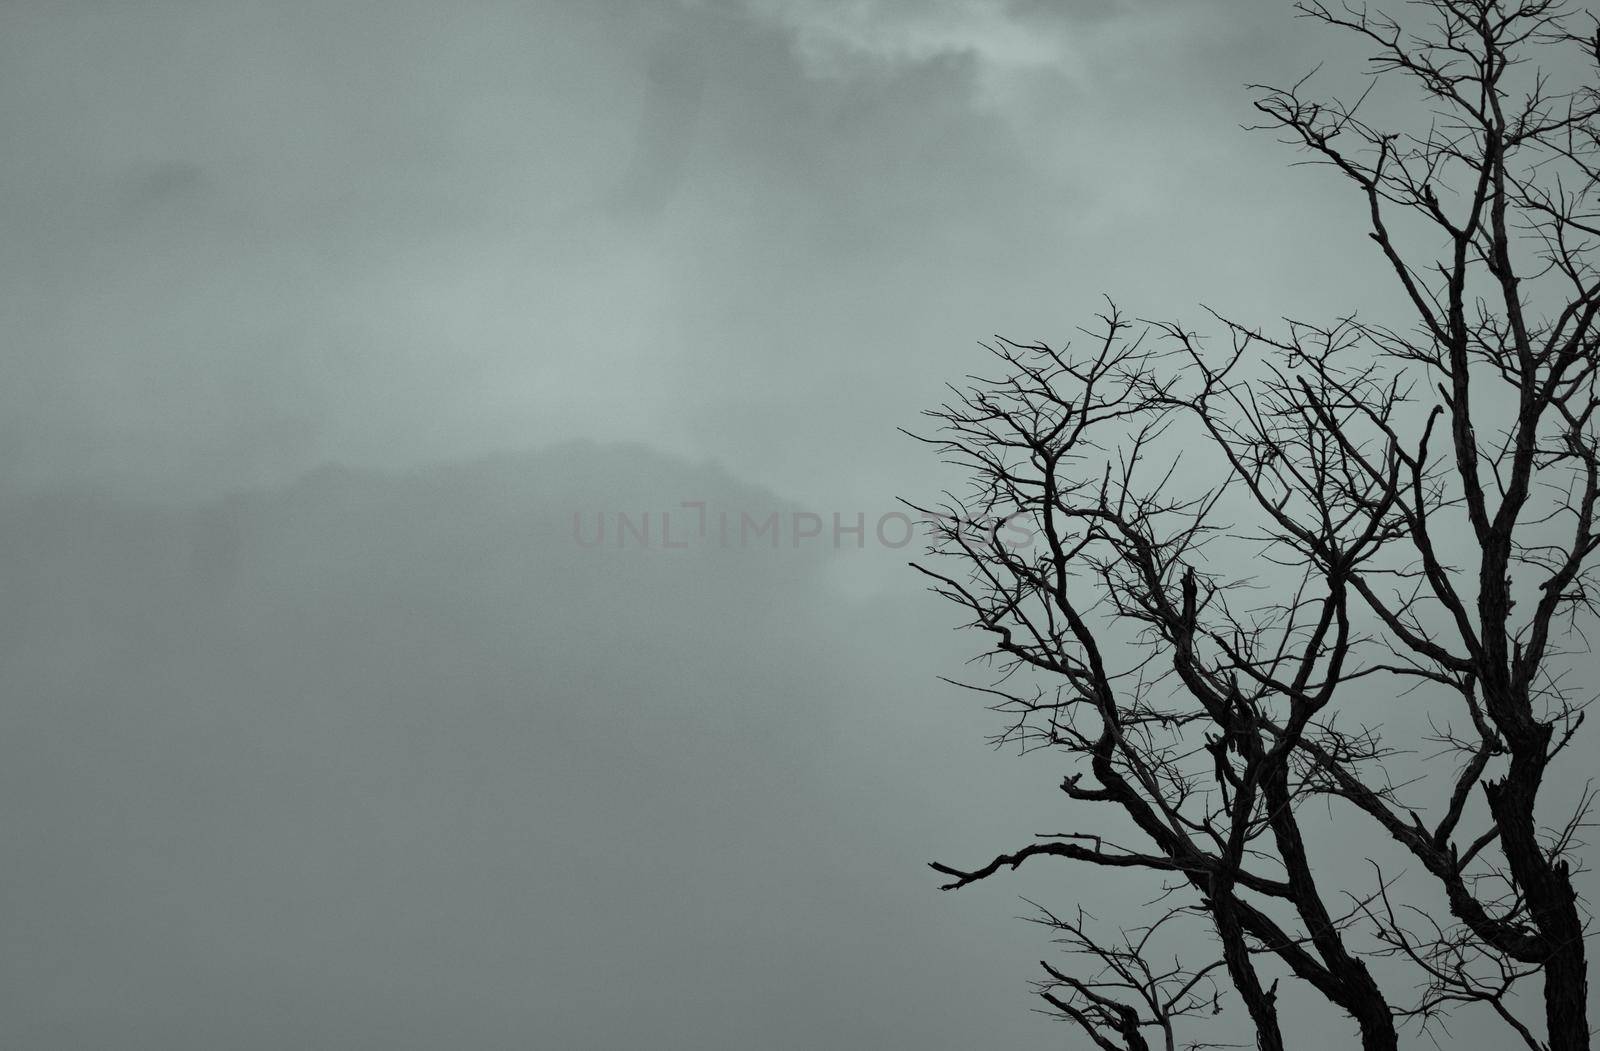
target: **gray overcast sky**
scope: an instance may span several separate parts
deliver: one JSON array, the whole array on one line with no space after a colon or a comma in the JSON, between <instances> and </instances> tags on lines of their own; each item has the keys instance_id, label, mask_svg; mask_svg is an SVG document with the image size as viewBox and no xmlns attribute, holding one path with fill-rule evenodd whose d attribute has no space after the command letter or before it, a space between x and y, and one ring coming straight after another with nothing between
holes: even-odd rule
<instances>
[{"instance_id":1,"label":"gray overcast sky","mask_svg":"<svg viewBox=\"0 0 1600 1051\"><path fill-rule=\"evenodd\" d=\"M9 0L0 10L0 771L0 1045L31 1048L940 1048L1060 1046L1066 1032L1031 1014L1026 983L1047 947L1015 896L1114 908L1146 894L1098 874L1047 870L945 896L922 864L1007 850L1056 822L1057 768L984 751L991 718L935 681L972 652L892 552L592 552L571 543L569 513L714 506L878 513L940 479L924 451L894 433L979 362L980 338L1065 339L1108 292L1139 314L1198 318L1200 303L1259 319L1391 305L1350 200L1270 138L1249 133L1248 80L1291 80L1331 53L1279 0L600 0L563 2Z\"/></svg>"},{"instance_id":2,"label":"gray overcast sky","mask_svg":"<svg viewBox=\"0 0 1600 1051\"><path fill-rule=\"evenodd\" d=\"M979 337L1061 338L1105 291L1152 315L1209 304L1268 316L1361 293L1364 246L1345 202L1323 201L1316 177L1289 171L1290 151L1238 129L1251 116L1243 81L1297 76L1330 41L1295 25L1283 3L734 0L562 3L8 3L0 12L0 135L4 136L0 305L8 330L4 476L14 484L109 480L187 495L288 478L323 461L390 467L566 439L633 440L727 466L805 499L849 500L896 491L911 452L889 435L970 363Z\"/></svg>"}]
</instances>

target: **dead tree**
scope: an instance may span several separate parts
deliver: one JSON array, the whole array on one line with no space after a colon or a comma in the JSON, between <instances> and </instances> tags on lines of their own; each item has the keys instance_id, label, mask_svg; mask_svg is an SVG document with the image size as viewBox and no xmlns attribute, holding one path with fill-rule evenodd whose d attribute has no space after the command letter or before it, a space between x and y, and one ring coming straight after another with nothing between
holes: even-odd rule
<instances>
[{"instance_id":1,"label":"dead tree","mask_svg":"<svg viewBox=\"0 0 1600 1051\"><path fill-rule=\"evenodd\" d=\"M1216 936L1217 960L1164 966L1144 955L1137 938L1100 943L1078 922L1055 924L1098 969L1085 976L1048 965L1041 995L1104 1049L1177 1048L1176 1026L1196 1015L1191 981L1225 974L1263 1049L1295 1045L1276 1003L1279 981L1299 982L1353 1020L1363 1049L1396 1048L1408 1025L1437 1026L1453 1008L1482 1007L1519 1047L1588 1049L1586 913L1572 882L1588 795L1560 789L1556 763L1574 739L1586 700L1564 676L1592 615L1600 497L1600 270L1595 269L1600 171L1600 31L1554 1L1418 0L1413 28L1363 8L1299 4L1307 19L1357 35L1372 48L1372 86L1408 86L1424 106L1417 121L1368 116L1387 96L1311 100L1306 84L1259 90L1256 106L1271 127L1352 184L1380 259L1403 291L1411 316L1389 321L1280 322L1272 331L1211 313L1212 343L1177 323L1134 321L1110 307L1079 348L995 341L992 377L968 377L925 436L972 484L925 508L934 536L919 569L991 639L996 679L970 685L1009 717L999 740L1063 752L1073 765L1060 787L1075 809L1100 809L1127 831L1122 843L1087 833L1038 839L972 870L934 864L954 890L1039 856L1156 874ZM1371 883L1338 884L1313 859L1305 801L1320 799L1373 838ZM1374 703L1429 716L1428 740L1396 740L1373 719ZM1583 76L1559 89L1553 66L1570 58Z\"/></svg>"}]
</instances>

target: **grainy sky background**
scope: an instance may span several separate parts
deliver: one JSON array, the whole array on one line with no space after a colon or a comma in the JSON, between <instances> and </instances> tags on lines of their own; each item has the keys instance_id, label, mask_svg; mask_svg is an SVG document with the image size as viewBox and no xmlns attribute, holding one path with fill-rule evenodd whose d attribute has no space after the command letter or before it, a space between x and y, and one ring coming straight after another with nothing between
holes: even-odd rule
<instances>
[{"instance_id":1,"label":"grainy sky background","mask_svg":"<svg viewBox=\"0 0 1600 1051\"><path fill-rule=\"evenodd\" d=\"M1365 249L1348 200L1323 201L1319 176L1290 173L1291 152L1238 127L1252 116L1243 82L1299 75L1337 39L1293 22L1284 3L1019 3L906 0L533 3L11 3L4 6L1 298L11 351L1 396L11 485L86 481L185 497L286 480L325 461L392 468L579 437L639 441L689 459L711 458L784 493L821 501L897 492L916 452L885 437L973 360L974 341L990 334L1061 338L1109 291L1139 312L1189 311L1198 303L1272 315L1365 291Z\"/></svg>"},{"instance_id":2,"label":"grainy sky background","mask_svg":"<svg viewBox=\"0 0 1600 1051\"><path fill-rule=\"evenodd\" d=\"M1261 320L1391 305L1351 198L1249 123L1247 81L1293 80L1337 45L1275 0L705 0L479 3L6 2L0 5L0 588L1 1044L45 1051L73 1048L1010 1048L1061 1046L1069 1034L1030 1012L1026 983L1047 948L1016 895L1111 912L1138 897L1097 874L1050 867L945 896L923 862L976 860L1059 823L1053 766L984 751L994 719L935 681L973 651L891 551L587 552L571 543L570 513L713 505L876 514L943 481L924 451L894 433L979 361L979 338L1065 339L1108 292L1138 314L1200 318L1200 303Z\"/></svg>"}]
</instances>

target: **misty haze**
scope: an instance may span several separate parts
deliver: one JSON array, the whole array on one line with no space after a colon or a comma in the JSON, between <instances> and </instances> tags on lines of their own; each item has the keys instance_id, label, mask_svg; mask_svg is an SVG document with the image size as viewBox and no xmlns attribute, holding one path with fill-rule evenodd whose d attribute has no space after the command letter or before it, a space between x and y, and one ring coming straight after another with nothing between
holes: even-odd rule
<instances>
[{"instance_id":1,"label":"misty haze","mask_svg":"<svg viewBox=\"0 0 1600 1051\"><path fill-rule=\"evenodd\" d=\"M1300 448L1183 417L1217 390L1269 398L1273 366L1254 363L1207 387L1199 355L1317 340L1281 320L1367 321L1415 336L1414 303L1370 235L1368 201L1265 118L1248 83L1291 86L1325 62L1328 92L1353 103L1371 72L1361 37L1310 24L1287 0L253 0L0 3L0 312L6 334L0 402L0 1047L24 1049L841 1049L1375 1047L1391 1020L1401 1047L1587 1048L1550 1022L1584 1000L1582 936L1560 1012L1540 996L1556 929L1522 868L1476 930L1426 860L1450 855L1452 761L1413 795L1385 787L1367 810L1296 765L1296 812L1327 902L1388 997L1375 1024L1246 923L1238 948L1272 993L1237 992L1220 902L1235 892L1315 942L1270 802L1237 804L1264 774L1225 711L1174 747L1240 815L1240 856L1199 893L1181 849L1088 799L1095 736L1060 713L1118 690L1182 695L1198 630L1218 683L1262 667L1226 643L1301 603L1301 571L1254 534L1252 489ZM984 461L995 405L1022 398L1024 466L1097 410L1120 381L1161 421L1145 474L1196 500L1234 476L1213 512L1243 533L1140 565L1130 533L1085 531L1122 552L1103 577L1064 556L1018 480ZM1072 980L1074 923L1122 936L1184 904L1165 937L1204 1000L1119 1037L1115 1011L1077 1021L1048 996L1094 1004ZM1469 660L1433 653L1423 687L1352 675L1330 706L1342 727L1382 727L1393 786L1432 770L1448 691L1493 698L1489 634ZM1594 884L1579 819L1595 748L1580 719L1597 667L1575 633L1548 669L1559 753L1541 790L1534 853L1570 876L1585 932ZM1384 945L1381 886L1400 908L1440 918L1477 966L1529 969L1504 1002L1468 995L1448 1015L1406 1010L1431 994ZM1299 746L1266 710L1336 679L1311 628L1295 628L1308 667L1230 699L1253 734ZM1455 715L1450 731L1484 734L1458 841L1508 822L1478 788L1510 762L1518 732ZM1120 451L1141 420L1061 455L1102 521ZM1095 356L1114 308L1147 340L1085 392L1049 348ZM1440 474L1439 558L1482 588L1468 505ZM1513 615L1565 594L1558 624L1594 634L1580 573L1555 588L1504 571ZM1391 449L1468 440L1430 417L1436 376L1396 411ZM1545 483L1529 546L1573 543L1584 471L1574 489ZM1077 856L1012 857L1027 844L1114 843L1162 854L1151 871ZM1099 681L1066 607L1067 574L1092 615L1113 674ZM1386 540L1425 488L1393 482L1365 505ZM1521 405L1511 388L1479 395L1478 434L1511 433ZM1035 649L1006 651L1026 598L1056 605ZM1351 651L1371 661L1391 623L1362 606ZM1580 404L1559 458L1596 463ZM1397 619L1452 637L1448 599ZM1375 124L1413 112L1399 90L1364 102ZM1387 839L1368 816L1381 805L1426 828ZM1407 219L1395 228L1431 260L1445 241ZM1581 45L1551 68L1595 85ZM1151 701L1150 734L1192 723ZM1326 577L1380 563L1356 544ZM1391 553L1393 580L1433 579ZM1339 946L1316 945L1343 990ZM1571 357L1600 363L1586 328ZM1260 1036L1275 1009L1285 1043Z\"/></svg>"}]
</instances>

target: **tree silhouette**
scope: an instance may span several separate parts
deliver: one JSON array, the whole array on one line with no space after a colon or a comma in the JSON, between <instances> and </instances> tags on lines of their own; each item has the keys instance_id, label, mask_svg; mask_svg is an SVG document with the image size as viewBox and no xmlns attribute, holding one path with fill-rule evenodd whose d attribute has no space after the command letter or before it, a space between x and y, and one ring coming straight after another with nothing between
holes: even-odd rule
<instances>
[{"instance_id":1,"label":"tree silhouette","mask_svg":"<svg viewBox=\"0 0 1600 1051\"><path fill-rule=\"evenodd\" d=\"M969 377L923 435L971 484L923 511L934 525L922 572L990 638L994 679L966 684L1008 717L996 741L1064 753L1072 765L1060 788L1087 824L1124 828L1121 841L1088 832L1038 838L973 870L934 863L955 890L1040 856L1156 874L1164 888L1156 921L1098 934L1086 918L1041 913L1077 969L1046 964L1039 995L1104 1050L1202 1045L1180 1031L1239 1001L1263 1050L1296 1045L1277 995L1287 981L1353 1018L1363 1049L1396 1048L1404 1032L1432 1033L1452 1012L1476 1007L1499 1021L1513 1045L1562 1051L1588 1047L1586 912L1573 883L1589 794L1555 778L1587 703L1569 674L1594 610L1593 556L1600 545L1600 361L1597 181L1600 177L1600 33L1559 2L1418 0L1411 26L1362 7L1297 4L1306 19L1358 36L1371 50L1369 88L1352 102L1307 97L1307 84L1255 88L1262 121L1355 187L1372 239L1411 312L1392 326L1348 315L1326 324L1287 319L1269 329L1210 313L1214 343L1176 323L1134 320L1110 305L1076 348L994 341L992 378ZM1319 837L1365 835L1368 881L1313 857ZM1395 86L1421 104L1416 119L1368 116ZM1202 920L1216 943L1168 937L1183 920ZM1403 739L1377 721L1388 712L1426 731ZM1576 57L1583 74L1561 88L1554 67Z\"/></svg>"}]
</instances>

